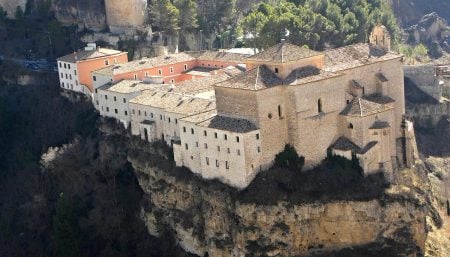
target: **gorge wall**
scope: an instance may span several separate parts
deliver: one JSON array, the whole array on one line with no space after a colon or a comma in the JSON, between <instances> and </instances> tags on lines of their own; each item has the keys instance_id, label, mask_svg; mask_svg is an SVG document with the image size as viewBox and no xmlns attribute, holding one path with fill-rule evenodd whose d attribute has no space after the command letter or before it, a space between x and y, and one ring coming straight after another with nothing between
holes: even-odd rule
<instances>
[{"instance_id":1,"label":"gorge wall","mask_svg":"<svg viewBox=\"0 0 450 257\"><path fill-rule=\"evenodd\" d=\"M185 251L201 256L223 257L228 256L318 256L341 251L356 251L364 256L378 256L383 253L392 256L420 256L424 253L427 236L427 220L433 220L438 224L440 219L431 206L431 201L426 192L428 189L421 170L405 170L397 175L411 177L415 185L404 183L394 184L378 197L363 197L349 196L349 200L328 201L319 196L315 201L304 201L294 202L282 197L274 201L252 201L248 196L249 190L237 191L216 181L205 181L191 174L188 170L176 168L170 158L169 149L164 150L162 144L149 145L136 138L123 137L123 131L102 124L101 130L104 135L101 145L101 155L108 156L118 149L125 151L144 193L141 215L151 235L156 236L169 232L173 234L177 242ZM257 197L263 197L267 191L253 192ZM277 194L276 190L263 188L273 194Z\"/></svg>"}]
</instances>

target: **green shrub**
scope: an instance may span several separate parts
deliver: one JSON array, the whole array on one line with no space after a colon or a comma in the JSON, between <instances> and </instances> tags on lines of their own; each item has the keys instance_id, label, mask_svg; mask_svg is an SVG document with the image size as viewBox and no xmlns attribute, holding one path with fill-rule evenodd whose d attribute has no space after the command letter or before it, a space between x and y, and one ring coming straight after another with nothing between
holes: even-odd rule
<instances>
[{"instance_id":1,"label":"green shrub","mask_svg":"<svg viewBox=\"0 0 450 257\"><path fill-rule=\"evenodd\" d=\"M277 167L282 168L286 168L293 171L301 171L303 167L305 162L305 158L303 156L299 156L295 148L288 144L287 144L284 149L283 151L276 155L275 159L275 163L274 166Z\"/></svg>"}]
</instances>

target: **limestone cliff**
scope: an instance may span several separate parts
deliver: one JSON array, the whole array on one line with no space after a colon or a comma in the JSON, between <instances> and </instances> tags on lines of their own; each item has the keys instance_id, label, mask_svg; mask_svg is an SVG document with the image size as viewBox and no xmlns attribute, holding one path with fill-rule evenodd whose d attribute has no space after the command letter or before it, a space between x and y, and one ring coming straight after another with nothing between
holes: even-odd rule
<instances>
[{"instance_id":1,"label":"limestone cliff","mask_svg":"<svg viewBox=\"0 0 450 257\"><path fill-rule=\"evenodd\" d=\"M63 24L79 24L84 26L85 28L97 31L102 30L106 28L106 17L104 1L102 0L53 0L52 3L52 9L54 10L56 18Z\"/></svg>"},{"instance_id":2,"label":"limestone cliff","mask_svg":"<svg viewBox=\"0 0 450 257\"><path fill-rule=\"evenodd\" d=\"M427 220L436 227L440 226L441 219L432 206L428 193L427 180L421 168L398 172L391 185L378 196L365 195L362 191L357 195L348 195L342 199L327 200L319 195L316 200L307 200L291 201L290 195L264 203L253 199L263 198L268 194L277 195L276 191L269 187L254 198L248 196L250 190L236 191L216 181L204 181L192 175L188 170L175 168L169 153L160 144L150 145L142 142L138 139L119 136L125 131L118 131L104 124L101 129L105 137L102 143L104 153L113 152L117 149L127 152L128 159L137 175L139 183L145 194L141 214L150 234L157 236L168 231L173 233L180 246L187 251L200 256L247 256L298 256L327 254L348 251L368 256L377 256L382 253L391 256L420 256L424 253L427 236Z\"/></svg>"}]
</instances>

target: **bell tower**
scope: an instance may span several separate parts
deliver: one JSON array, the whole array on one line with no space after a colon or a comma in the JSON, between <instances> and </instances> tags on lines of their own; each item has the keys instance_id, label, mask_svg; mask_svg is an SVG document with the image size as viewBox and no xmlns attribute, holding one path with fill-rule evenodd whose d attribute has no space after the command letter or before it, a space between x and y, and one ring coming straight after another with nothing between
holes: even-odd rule
<instances>
[{"instance_id":1,"label":"bell tower","mask_svg":"<svg viewBox=\"0 0 450 257\"><path fill-rule=\"evenodd\" d=\"M376 25L373 29L370 35L369 40L369 41L371 45L384 50L386 51L390 51L391 43L391 37L389 32L385 26L381 25Z\"/></svg>"}]
</instances>

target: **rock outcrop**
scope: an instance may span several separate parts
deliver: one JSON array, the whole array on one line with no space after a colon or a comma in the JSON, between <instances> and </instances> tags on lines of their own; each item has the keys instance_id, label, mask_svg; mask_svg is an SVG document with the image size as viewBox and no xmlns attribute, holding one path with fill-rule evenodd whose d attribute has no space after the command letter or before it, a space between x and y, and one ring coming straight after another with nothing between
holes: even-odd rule
<instances>
[{"instance_id":1,"label":"rock outcrop","mask_svg":"<svg viewBox=\"0 0 450 257\"><path fill-rule=\"evenodd\" d=\"M106 28L106 16L105 9L104 0L54 0L52 6L52 8L55 13L56 18L63 24L75 24L91 30L98 31L102 30Z\"/></svg>"},{"instance_id":2,"label":"rock outcrop","mask_svg":"<svg viewBox=\"0 0 450 257\"><path fill-rule=\"evenodd\" d=\"M216 181L205 181L191 174L188 170L175 168L168 151L160 144L150 145L137 139L118 136L125 132L103 125L101 129L106 139L101 141L103 156L114 149L120 149L127 152L128 159L137 175L139 183L145 194L141 214L150 234L157 236L171 232L182 249L199 256L277 256L302 256L326 254L332 252L347 251L360 253L364 256L376 256L384 253L390 256L421 256L425 250L427 235L427 220L440 227L440 217L433 208L427 193L429 189L421 168L397 172L398 177L381 197L363 197L358 200L338 200L332 201L322 200L320 196L314 201L293 202L287 199L282 199L265 203L249 200L246 190L237 191ZM277 192L258 192L263 195Z\"/></svg>"},{"instance_id":3,"label":"rock outcrop","mask_svg":"<svg viewBox=\"0 0 450 257\"><path fill-rule=\"evenodd\" d=\"M8 18L14 18L16 13L17 7L20 7L24 12L26 9L27 0L0 0L0 7L2 7L5 12L6 10Z\"/></svg>"}]
</instances>

